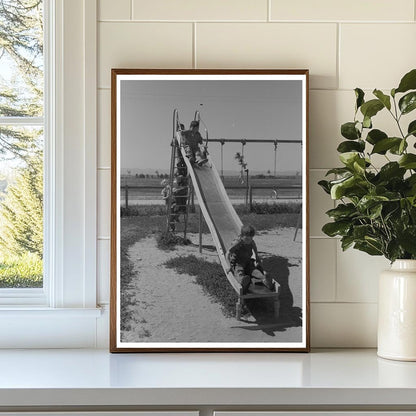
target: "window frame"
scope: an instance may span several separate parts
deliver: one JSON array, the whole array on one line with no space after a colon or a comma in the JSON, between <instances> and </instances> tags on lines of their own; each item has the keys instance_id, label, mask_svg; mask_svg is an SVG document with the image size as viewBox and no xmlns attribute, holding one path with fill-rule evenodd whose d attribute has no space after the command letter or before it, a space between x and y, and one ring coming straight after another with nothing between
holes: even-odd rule
<instances>
[{"instance_id":1,"label":"window frame","mask_svg":"<svg viewBox=\"0 0 416 416\"><path fill-rule=\"evenodd\" d=\"M96 304L96 273L97 205L96 201L97 173L96 150L97 146L96 105L97 94L96 55L97 0L44 0L45 20L45 92L45 137L54 137L45 141L45 156L44 169L45 175L44 234L45 238L44 289L5 289L0 295L0 332L7 335L0 340L0 347L48 348L59 347L95 347L97 343L97 328L104 325L97 322L102 313ZM57 336L63 331L63 338Z\"/></svg>"},{"instance_id":2,"label":"window frame","mask_svg":"<svg viewBox=\"0 0 416 416\"><path fill-rule=\"evenodd\" d=\"M43 128L44 136L44 156L43 160L44 170L43 186L44 198L43 223L44 223L43 234L43 238L45 245L45 253L48 253L51 245L48 234L48 216L46 215L50 210L48 206L51 199L46 192L46 185L48 181L49 175L48 163L51 159L48 154L47 138L50 134L48 121L54 117L49 115L49 110L53 108L49 103L50 99L53 94L49 77L53 72L49 70L50 64L53 60L49 43L52 32L50 25L52 21L50 18L51 8L53 4L53 0L43 0L43 21L44 31L43 35L44 45L44 83L43 106L43 116L29 117L20 117L0 116L0 125L5 125L13 127L27 127L31 126ZM48 254L43 261L43 288L5 288L0 289L0 306L6 305L39 306L46 306L49 301L48 291L49 285L50 267L48 259L52 257Z\"/></svg>"}]
</instances>

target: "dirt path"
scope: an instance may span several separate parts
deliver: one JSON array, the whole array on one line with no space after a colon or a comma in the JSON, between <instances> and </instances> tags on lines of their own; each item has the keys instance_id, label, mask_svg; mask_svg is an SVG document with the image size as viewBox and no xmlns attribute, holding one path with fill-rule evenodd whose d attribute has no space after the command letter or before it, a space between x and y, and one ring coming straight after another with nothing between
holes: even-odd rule
<instances>
[{"instance_id":1,"label":"dirt path","mask_svg":"<svg viewBox=\"0 0 416 416\"><path fill-rule=\"evenodd\" d=\"M130 287L124 292L131 300L129 325L130 329L122 332L122 342L290 342L301 341L301 326L288 327L287 321L273 322L260 326L252 315L241 321L224 316L219 305L212 300L195 281L194 277L176 272L163 266L166 261L174 257L191 255L201 256L208 261L218 262L216 251L204 250L201 255L196 245L178 247L173 251L164 251L157 249L155 237L146 237L129 248L129 256L134 266L135 276ZM301 307L301 241L293 242L294 228L286 228L281 230L262 233L256 236L256 241L262 252L281 256L287 259L288 271L294 306ZM214 245L208 233L203 236L203 245ZM198 234L190 236L192 242L198 242Z\"/></svg>"}]
</instances>

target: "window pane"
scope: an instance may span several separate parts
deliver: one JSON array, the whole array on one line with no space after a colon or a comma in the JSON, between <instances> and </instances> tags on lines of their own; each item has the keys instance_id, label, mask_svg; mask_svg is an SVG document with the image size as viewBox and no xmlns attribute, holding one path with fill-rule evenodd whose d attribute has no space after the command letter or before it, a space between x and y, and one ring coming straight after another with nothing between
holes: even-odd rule
<instances>
[{"instance_id":1,"label":"window pane","mask_svg":"<svg viewBox=\"0 0 416 416\"><path fill-rule=\"evenodd\" d=\"M21 156L17 157L8 150L1 155L2 159L0 166L0 288L42 287L43 281L43 268L42 264L43 254L43 128L30 126L26 127L0 126L0 138L6 131L9 136L17 137L17 140L28 144L24 151L20 150Z\"/></svg>"},{"instance_id":2,"label":"window pane","mask_svg":"<svg viewBox=\"0 0 416 416\"><path fill-rule=\"evenodd\" d=\"M38 116L43 115L43 74L44 70L43 47L43 12L42 8L43 2L39 0L0 0L0 116L11 116L15 117Z\"/></svg>"},{"instance_id":3,"label":"window pane","mask_svg":"<svg viewBox=\"0 0 416 416\"><path fill-rule=\"evenodd\" d=\"M43 124L44 67L43 46L43 0L0 0L0 190L0 288L37 288L43 286L43 153L44 143ZM23 126L21 118L26 119Z\"/></svg>"}]
</instances>

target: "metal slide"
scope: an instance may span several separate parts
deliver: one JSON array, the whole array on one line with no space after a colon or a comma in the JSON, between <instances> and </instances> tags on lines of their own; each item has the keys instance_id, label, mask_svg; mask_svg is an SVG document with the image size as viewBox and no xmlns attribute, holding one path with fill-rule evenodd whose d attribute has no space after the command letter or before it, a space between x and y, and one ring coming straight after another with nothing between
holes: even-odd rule
<instances>
[{"instance_id":1,"label":"metal slide","mask_svg":"<svg viewBox=\"0 0 416 416\"><path fill-rule=\"evenodd\" d=\"M279 316L280 303L279 299L280 293L279 286L276 281L276 286L277 292L270 290L263 285L259 285L251 284L246 294L243 294L242 286L235 278L230 269L226 254L233 241L239 234L241 230L242 222L233 207L229 199L221 179L216 168L209 155L207 155L208 161L204 166L194 168L187 157L184 149L182 145L183 140L182 137L183 125L180 125L178 111L176 108L173 114L173 137L177 144L177 149L179 149L187 167L188 174L191 178L200 208L207 224L215 244L222 267L228 280L238 295L238 300L236 304L236 317L240 320L241 314L242 306L246 299L255 298L272 298L274 305L275 318ZM208 132L205 125L201 119L199 111L195 111L194 120L200 121L205 126L206 136L206 143L208 143Z\"/></svg>"},{"instance_id":2,"label":"metal slide","mask_svg":"<svg viewBox=\"0 0 416 416\"><path fill-rule=\"evenodd\" d=\"M177 131L176 137L182 155L193 183L200 207L212 236L220 259L221 264L228 279L236 291L240 293L241 289L241 285L236 281L233 275L229 270L229 265L225 255L233 240L239 235L242 224L230 201L218 172L208 154L208 161L204 166L195 168L191 164L186 156L184 148L181 145L181 132Z\"/></svg>"},{"instance_id":3,"label":"metal slide","mask_svg":"<svg viewBox=\"0 0 416 416\"><path fill-rule=\"evenodd\" d=\"M222 181L215 166L207 154L208 162L203 166L194 168L186 156L184 148L181 145L181 132L177 130L176 137L181 153L184 159L196 193L200 207L212 236L218 253L221 264L228 280L239 296L236 308L236 316L240 320L241 306L245 299L256 298L274 298L275 308L275 316L279 317L279 293L270 290L264 286L250 285L249 289L247 294L243 294L241 285L229 270L229 265L226 254L233 241L240 233L242 222L233 207L227 194Z\"/></svg>"}]
</instances>

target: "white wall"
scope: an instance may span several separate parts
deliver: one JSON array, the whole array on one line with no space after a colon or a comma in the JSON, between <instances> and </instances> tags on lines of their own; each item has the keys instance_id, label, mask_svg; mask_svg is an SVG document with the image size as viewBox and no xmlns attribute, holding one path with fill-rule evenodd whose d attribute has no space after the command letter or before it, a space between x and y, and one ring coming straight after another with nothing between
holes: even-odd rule
<instances>
[{"instance_id":1,"label":"white wall","mask_svg":"<svg viewBox=\"0 0 416 416\"><path fill-rule=\"evenodd\" d=\"M98 292L99 303L106 305L109 299L110 193L110 68L310 68L310 206L311 222L310 237L311 259L311 335L313 347L370 347L376 345L377 277L379 271L388 266L389 262L353 251L342 253L337 240L326 238L320 230L326 220L324 212L334 205L315 183L323 177L325 170L338 164L336 150L340 123L352 120L354 113L354 87L362 87L369 95L374 88L390 90L409 69L416 67L416 47L415 0L130 0L98 0L98 8ZM381 124L386 125L389 121L382 119Z\"/></svg>"}]
</instances>

